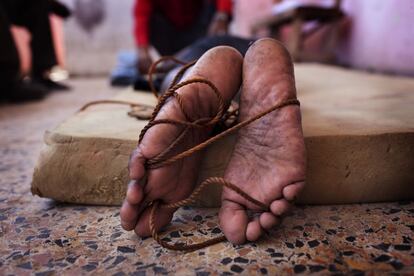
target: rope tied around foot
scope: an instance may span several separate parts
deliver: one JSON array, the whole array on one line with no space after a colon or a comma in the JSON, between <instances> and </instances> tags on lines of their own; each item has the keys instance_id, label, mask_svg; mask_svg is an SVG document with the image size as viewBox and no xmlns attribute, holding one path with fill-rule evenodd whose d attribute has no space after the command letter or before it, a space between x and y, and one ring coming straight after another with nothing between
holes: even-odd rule
<instances>
[{"instance_id":1,"label":"rope tied around foot","mask_svg":"<svg viewBox=\"0 0 414 276\"><path fill-rule=\"evenodd\" d=\"M297 99L289 99L278 103L266 110L247 120L232 125L225 130L193 147L171 156L171 154L177 145L184 139L191 129L199 128L212 127L218 123L222 123L232 116L237 116L238 109L228 112L225 111L225 103L217 87L209 80L202 78L192 78L179 83L181 78L188 69L196 63L196 61L186 63L178 60L173 57L165 56L151 65L149 72L149 83L153 94L159 100L151 115L148 123L142 130L139 136L138 145L139 145L147 132L152 127L162 124L169 124L183 127L181 132L170 145L155 157L146 161L146 169L154 169L170 165L176 162L204 149L215 142L231 134L274 111L290 105L301 105ZM232 190L250 202L256 205L263 211L268 211L269 207L264 203L253 198L235 185L220 177L210 177L202 182L187 198L171 204L163 204L159 201L154 201L148 204L151 206L149 225L152 237L163 247L172 250L184 251L188 252L204 248L226 240L225 236L223 235L195 244L171 244L163 240L159 233L159 229L156 228L154 219L156 215L157 210L161 208L176 209L194 203L202 191L209 185L218 184ZM190 117L186 112L182 97L176 92L181 88L195 83L208 85L218 100L218 107L216 113L213 117L207 117L198 119L192 121ZM176 75L166 92L160 96L153 84L153 76L159 63L170 60L183 66ZM156 119L157 115L171 97L177 101L186 121L169 119ZM90 105L104 103L111 103L129 105L132 107L144 106L140 104L123 101L110 101L98 101L87 104L81 110L87 109Z\"/></svg>"},{"instance_id":2,"label":"rope tied around foot","mask_svg":"<svg viewBox=\"0 0 414 276\"><path fill-rule=\"evenodd\" d=\"M148 169L154 169L170 165L178 161L204 149L218 140L235 132L251 123L276 110L289 105L300 105L298 99L290 99L276 104L272 107L246 121L240 122L220 133L195 146L175 155L168 157L173 150L185 137L192 128L199 128L212 126L228 118L231 114L225 112L225 103L218 89L213 83L206 79L202 78L192 78L179 83L179 80L184 74L186 70L196 63L194 61L186 64L173 58L165 57L151 65L149 73L150 85L153 93L159 100L157 105L148 124L142 130L139 137L139 144L149 129L155 125L164 124L171 124L184 127L176 139L163 151L155 157L147 161L146 165ZM233 184L220 177L211 177L202 182L186 199L170 204L162 204L158 201L151 202L150 223L150 229L152 237L162 246L168 249L183 251L194 251L226 240L225 236L223 235L195 244L173 244L163 241L156 228L154 219L159 208L165 208L176 209L194 203L202 191L209 185L218 184L232 190L264 211L270 209L267 205L253 198L249 195ZM192 121L186 112L182 99L176 91L183 87L196 83L204 84L210 87L219 102L215 116L211 117L202 118ZM152 76L155 71L158 64L169 59L184 65L175 77L167 91L161 97L152 84ZM174 120L170 119L161 119L157 120L156 117L169 98L176 98L181 110L187 121ZM234 114L238 112L237 110L232 112Z\"/></svg>"}]
</instances>

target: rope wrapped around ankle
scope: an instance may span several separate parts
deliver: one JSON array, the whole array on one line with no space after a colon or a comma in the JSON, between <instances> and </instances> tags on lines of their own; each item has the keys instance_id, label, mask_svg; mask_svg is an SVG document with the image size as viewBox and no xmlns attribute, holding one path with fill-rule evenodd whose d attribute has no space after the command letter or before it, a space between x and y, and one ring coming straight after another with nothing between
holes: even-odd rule
<instances>
[{"instance_id":1,"label":"rope wrapped around ankle","mask_svg":"<svg viewBox=\"0 0 414 276\"><path fill-rule=\"evenodd\" d=\"M158 102L152 113L151 117L148 123L142 130L139 136L138 145L139 145L147 132L152 127L162 124L169 124L183 127L183 129L176 139L164 150L160 154L146 161L146 168L150 170L170 165L176 162L204 149L218 140L235 132L251 123L276 110L289 105L301 105L297 99L290 99L277 103L270 108L245 121L240 122L199 144L180 153L170 156L176 146L180 144L192 128L202 128L214 126L216 124L223 121L237 113L237 109L231 112L225 112L225 103L217 87L209 80L202 78L192 78L179 83L179 81L187 69L194 65L196 61L188 63L183 62L172 57L166 56L153 63L149 71L149 81L152 92L158 100ZM149 204L151 207L149 225L152 237L162 246L168 249L188 252L200 249L226 240L225 236L223 235L195 244L173 244L163 241L155 224L155 217L158 209L176 209L190 204L195 202L202 191L209 185L218 184L232 190L250 202L256 205L263 211L268 211L269 207L264 203L253 198L233 184L220 177L211 177L202 182L187 198L171 204L163 204L159 201L154 201ZM218 100L218 107L216 113L213 117L207 117L191 121L190 117L186 112L181 96L176 91L181 88L195 83L208 85ZM165 93L160 96L153 84L153 75L155 72L158 64L168 60L173 61L183 66L174 78L171 84ZM155 120L158 113L170 98L176 99L186 120L161 119ZM85 105L81 110L93 104L106 103L113 103L130 105L132 107L141 105L140 104L122 101L97 101Z\"/></svg>"}]
</instances>

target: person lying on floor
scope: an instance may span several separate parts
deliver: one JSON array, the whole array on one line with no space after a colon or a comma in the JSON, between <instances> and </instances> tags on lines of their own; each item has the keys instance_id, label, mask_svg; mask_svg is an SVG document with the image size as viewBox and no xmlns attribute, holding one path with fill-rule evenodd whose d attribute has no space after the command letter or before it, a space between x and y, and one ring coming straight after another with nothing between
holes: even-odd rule
<instances>
[{"instance_id":1,"label":"person lying on floor","mask_svg":"<svg viewBox=\"0 0 414 276\"><path fill-rule=\"evenodd\" d=\"M298 105L291 105L270 113L241 129L230 161L224 175L225 179L269 207L268 211L259 211L256 206L228 188L223 188L221 208L219 214L220 226L228 240L235 244L241 244L247 241L255 241L266 231L278 225L281 221L281 217L288 212L294 200L305 184L305 172L306 164L304 138L302 133L300 109ZM240 89L240 112L238 120L243 121L250 118L282 101L289 99L296 99L296 92L293 65L287 50L279 43L272 39L260 39L249 47L244 58L237 49L227 46L219 46L208 50L184 76L182 81L197 77L205 78L216 85L227 107ZM130 183L120 213L122 227L129 231L134 230L138 236L145 237L151 235L149 224L150 211L149 202L158 200L165 204L173 203L188 197L194 189L200 164L202 153L197 153L170 165L154 169L147 169L146 163L167 148L183 130L181 126L162 124L149 129L131 156L129 166ZM218 107L218 100L206 84L194 84L180 88L177 92L182 100L187 116L183 114L176 99L169 100L161 109L155 119L195 120L207 117L213 117ZM178 152L192 147L207 139L211 134L213 126L209 128L193 128L178 149ZM175 210L161 208L154 219L157 230L171 222ZM259 212L255 217L249 217L250 211Z\"/></svg>"}]
</instances>

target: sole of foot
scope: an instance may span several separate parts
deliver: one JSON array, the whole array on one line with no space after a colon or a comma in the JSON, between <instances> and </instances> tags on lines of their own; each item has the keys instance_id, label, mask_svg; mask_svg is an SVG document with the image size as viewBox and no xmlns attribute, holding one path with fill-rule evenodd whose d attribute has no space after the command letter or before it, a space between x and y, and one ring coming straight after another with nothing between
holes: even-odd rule
<instances>
[{"instance_id":1,"label":"sole of foot","mask_svg":"<svg viewBox=\"0 0 414 276\"><path fill-rule=\"evenodd\" d=\"M121 223L125 230L134 230L139 237L150 236L149 219L151 207L147 206L150 201L158 200L165 204L174 203L187 197L193 191L197 176L202 153L197 153L166 166L154 169L146 169L146 162L162 153L181 133L183 127L175 125L161 124L149 129L136 149L131 156L129 166L130 177L131 181L128 188L126 198L120 211ZM185 81L194 78L202 78L210 81L217 87L224 101L225 108L230 104L231 100L238 91L241 84L243 58L237 50L226 46L220 46L207 51L185 75L181 81ZM185 113L181 109L177 99L170 98L161 109L155 119L171 119L184 121L188 118L192 121L207 117L214 117L218 109L219 101L210 87L205 84L197 83L180 88L177 93L182 101ZM206 129L192 129L173 153L179 153L194 146L207 139L213 127ZM159 229L168 224L172 219L175 210L160 208L155 218L155 228Z\"/></svg>"},{"instance_id":2,"label":"sole of foot","mask_svg":"<svg viewBox=\"0 0 414 276\"><path fill-rule=\"evenodd\" d=\"M228 240L235 244L243 244L246 240L255 241L266 231L280 223L281 217L291 208L292 202L304 186L306 162L304 140L302 131L300 107L296 105L284 107L265 116L240 130L233 154L225 173L225 179L236 185L251 196L269 206L269 211L259 212L258 207L231 190L224 188L222 196L222 206L220 210L220 225ZM285 100L296 98L296 94L293 65L286 49L279 43L272 39L262 39L255 42L246 53L243 66L243 80L240 104L240 121L244 121ZM257 212L256 216L249 217L248 210Z\"/></svg>"}]
</instances>

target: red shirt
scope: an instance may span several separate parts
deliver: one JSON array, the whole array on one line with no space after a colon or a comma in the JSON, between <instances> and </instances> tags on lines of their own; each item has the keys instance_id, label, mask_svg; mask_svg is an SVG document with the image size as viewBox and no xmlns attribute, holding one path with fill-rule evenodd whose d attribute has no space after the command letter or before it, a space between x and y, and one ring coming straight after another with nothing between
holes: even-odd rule
<instances>
[{"instance_id":1,"label":"red shirt","mask_svg":"<svg viewBox=\"0 0 414 276\"><path fill-rule=\"evenodd\" d=\"M136 0L134 11L135 23L134 29L136 44L139 46L147 46L149 43L149 25L151 14L155 11L157 11L164 15L176 28L183 29L191 25L197 18L203 7L203 2L205 1L199 0ZM231 0L215 0L217 11L224 12L230 15L231 13L232 5Z\"/></svg>"}]
</instances>

